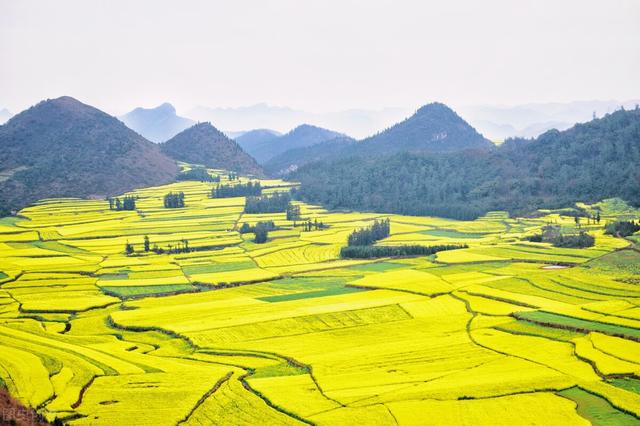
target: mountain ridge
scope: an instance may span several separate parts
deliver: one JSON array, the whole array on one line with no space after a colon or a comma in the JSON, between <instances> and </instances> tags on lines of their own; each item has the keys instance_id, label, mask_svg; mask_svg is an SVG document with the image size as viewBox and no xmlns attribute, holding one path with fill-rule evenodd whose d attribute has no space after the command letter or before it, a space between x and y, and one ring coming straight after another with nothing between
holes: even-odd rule
<instances>
[{"instance_id":1,"label":"mountain ridge","mask_svg":"<svg viewBox=\"0 0 640 426\"><path fill-rule=\"evenodd\" d=\"M116 118L68 96L43 101L16 115L0 129L0 172L3 176L0 185L0 204L5 213L43 198L60 197L101 197L117 194L143 186L151 186L170 182L179 171L175 161L162 154L157 146L127 127Z\"/></svg>"},{"instance_id":2,"label":"mountain ridge","mask_svg":"<svg viewBox=\"0 0 640 426\"><path fill-rule=\"evenodd\" d=\"M118 118L128 127L137 132L152 142L159 143L166 141L187 128L192 126L196 122L188 118L178 116L174 107L169 103L165 103L153 108L145 108L139 107L119 117Z\"/></svg>"}]
</instances>

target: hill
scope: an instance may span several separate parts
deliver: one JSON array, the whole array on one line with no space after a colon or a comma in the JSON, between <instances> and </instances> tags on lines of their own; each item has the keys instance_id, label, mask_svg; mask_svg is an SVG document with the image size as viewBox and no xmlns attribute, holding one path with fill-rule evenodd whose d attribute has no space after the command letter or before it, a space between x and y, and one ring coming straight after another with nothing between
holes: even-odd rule
<instances>
[{"instance_id":1,"label":"hill","mask_svg":"<svg viewBox=\"0 0 640 426\"><path fill-rule=\"evenodd\" d=\"M640 205L640 167L640 108L629 111L622 110L584 124L579 124L565 131L552 130L533 140L513 140L496 149L442 154L403 153L372 158L360 156L308 164L292 174L292 178L302 182L300 195L303 199L333 207L338 207L422 215L433 215L465 219L473 218L492 210L507 210L513 213L528 213L540 208L553 208L570 205L578 201L591 202L618 196L635 205Z\"/></svg>"},{"instance_id":2,"label":"hill","mask_svg":"<svg viewBox=\"0 0 640 426\"><path fill-rule=\"evenodd\" d=\"M252 152L262 144L270 141L283 135L281 133L274 130L266 129L255 129L243 133L233 138L246 152Z\"/></svg>"},{"instance_id":3,"label":"hill","mask_svg":"<svg viewBox=\"0 0 640 426\"><path fill-rule=\"evenodd\" d=\"M163 152L176 160L205 165L212 168L222 168L247 174L262 175L262 170L253 158L249 155L234 141L229 138L209 123L199 123L183 131L164 143L160 145Z\"/></svg>"},{"instance_id":4,"label":"hill","mask_svg":"<svg viewBox=\"0 0 640 426\"><path fill-rule=\"evenodd\" d=\"M451 152L469 149L491 149L493 145L446 105L439 103L430 103L417 110L415 114L401 122L375 135L365 139L353 149L353 153L380 154L388 154L398 152Z\"/></svg>"},{"instance_id":5,"label":"hill","mask_svg":"<svg viewBox=\"0 0 640 426\"><path fill-rule=\"evenodd\" d=\"M289 132L279 137L267 141L256 146L248 151L260 164L264 164L272 158L290 149L308 147L338 137L345 136L339 133L312 125L304 124L295 128Z\"/></svg>"},{"instance_id":6,"label":"hill","mask_svg":"<svg viewBox=\"0 0 640 426\"><path fill-rule=\"evenodd\" d=\"M283 176L295 171L300 167L310 162L331 159L352 145L357 143L355 139L350 138L346 136L342 136L307 147L290 149L272 158L264 164L264 168L267 173L272 176Z\"/></svg>"},{"instance_id":7,"label":"hill","mask_svg":"<svg viewBox=\"0 0 640 426\"><path fill-rule=\"evenodd\" d=\"M43 198L58 197L103 197L107 195L120 193L139 187L166 183L173 179L178 171L175 161L162 154L157 146L128 128L116 118L70 97L62 97L56 99L44 101L15 116L0 128L0 208L5 213Z\"/></svg>"},{"instance_id":8,"label":"hill","mask_svg":"<svg viewBox=\"0 0 640 426\"><path fill-rule=\"evenodd\" d=\"M170 103L165 103L155 108L146 109L144 108L137 108L118 118L130 128L136 131L149 140L158 143L166 141L187 128L192 126L195 122L187 118L178 116L174 107Z\"/></svg>"}]
</instances>

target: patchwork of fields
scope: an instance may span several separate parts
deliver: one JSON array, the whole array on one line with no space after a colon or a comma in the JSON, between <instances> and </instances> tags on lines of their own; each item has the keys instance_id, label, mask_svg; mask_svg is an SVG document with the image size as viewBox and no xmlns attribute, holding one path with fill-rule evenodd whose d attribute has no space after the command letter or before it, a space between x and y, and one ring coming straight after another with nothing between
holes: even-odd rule
<instances>
[{"instance_id":1,"label":"patchwork of fields","mask_svg":"<svg viewBox=\"0 0 640 426\"><path fill-rule=\"evenodd\" d=\"M20 211L19 217L0 219L0 379L14 396L52 420L58 417L73 425L100 424L172 425L177 424L544 424L638 424L640 420L640 255L633 236L627 240L603 234L604 221L639 216L640 212L610 201L600 203L603 224L581 226L597 238L595 246L587 249L557 248L523 239L551 221L573 230L574 218L543 211L538 218L512 218L498 211L470 223L438 218L330 211L300 202L302 217L323 222L328 228L309 232L285 219L285 214L243 214L245 198L209 199L212 183L182 182L129 193L138 197L135 211L111 211L103 200L49 199ZM342 261L338 255L350 232L387 216L391 222L391 235L378 245L466 244L468 248L442 252L430 257ZM273 219L278 228L264 245L252 242L253 234L239 234L241 224ZM187 239L194 252L172 254L143 252L144 236L161 248L175 247ZM164 209L162 197L171 190L185 192L186 208ZM268 192L288 190L292 183L264 180ZM135 255L124 255L126 243L134 244Z\"/></svg>"}]
</instances>

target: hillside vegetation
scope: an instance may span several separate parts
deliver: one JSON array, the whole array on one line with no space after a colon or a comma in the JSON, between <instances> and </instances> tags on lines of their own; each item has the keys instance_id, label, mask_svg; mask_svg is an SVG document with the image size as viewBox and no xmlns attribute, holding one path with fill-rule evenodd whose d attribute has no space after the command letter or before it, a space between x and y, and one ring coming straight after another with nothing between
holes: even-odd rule
<instances>
[{"instance_id":1,"label":"hillside vegetation","mask_svg":"<svg viewBox=\"0 0 640 426\"><path fill-rule=\"evenodd\" d=\"M103 197L140 187L170 182L178 172L176 162L163 154L157 146L128 128L117 119L97 109L82 103L70 97L62 97L44 101L17 115L0 128L0 215L4 215L11 211L43 198L56 197Z\"/></svg>"},{"instance_id":2,"label":"hillside vegetation","mask_svg":"<svg viewBox=\"0 0 640 426\"><path fill-rule=\"evenodd\" d=\"M176 160L198 164L213 168L224 168L245 174L262 175L262 169L251 156L246 153L237 143L229 138L209 123L199 123L179 133L161 145L162 152Z\"/></svg>"},{"instance_id":3,"label":"hillside vegetation","mask_svg":"<svg viewBox=\"0 0 640 426\"><path fill-rule=\"evenodd\" d=\"M550 131L533 140L509 140L501 147L484 151L467 151L445 154L431 154L403 153L387 156L352 156L332 161L323 161L309 164L294 172L291 177L303 183L299 194L303 199L333 207L359 209L419 215L434 215L465 219L472 219L492 210L507 210L513 213L527 214L539 208L553 208L570 205L578 201L593 202L603 198L620 197L635 205L640 205L640 109L628 111L622 110L565 131Z\"/></svg>"}]
</instances>

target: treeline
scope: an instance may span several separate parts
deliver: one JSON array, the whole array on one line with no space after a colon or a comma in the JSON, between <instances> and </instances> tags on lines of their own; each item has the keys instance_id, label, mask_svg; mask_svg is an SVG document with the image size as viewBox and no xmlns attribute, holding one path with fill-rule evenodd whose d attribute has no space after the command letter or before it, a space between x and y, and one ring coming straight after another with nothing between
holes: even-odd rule
<instances>
[{"instance_id":1,"label":"treeline","mask_svg":"<svg viewBox=\"0 0 640 426\"><path fill-rule=\"evenodd\" d=\"M211 198L225 198L247 196L259 196L262 192L262 188L260 182L252 183L254 182L248 182L247 184L227 185L218 185L212 189L211 194Z\"/></svg>"},{"instance_id":2,"label":"treeline","mask_svg":"<svg viewBox=\"0 0 640 426\"><path fill-rule=\"evenodd\" d=\"M298 194L302 200L323 205L329 208L343 208L414 215L432 215L467 220L476 218L491 210L506 210L515 215L525 215L541 208L562 208L579 201L590 203L617 196L636 206L640 205L640 166L640 109L629 111L617 111L601 119L578 125L566 131L549 131L534 140L512 141L485 152L465 151L452 154L431 154L403 153L385 156L365 155L312 163L301 167L290 176L302 184Z\"/></svg>"},{"instance_id":3,"label":"treeline","mask_svg":"<svg viewBox=\"0 0 640 426\"><path fill-rule=\"evenodd\" d=\"M466 245L440 245L428 246L412 245L390 246L349 246L341 248L340 254L342 258L361 259L366 259L388 257L419 256L428 256L436 253L440 251L460 249L469 247Z\"/></svg>"},{"instance_id":4,"label":"treeline","mask_svg":"<svg viewBox=\"0 0 640 426\"><path fill-rule=\"evenodd\" d=\"M640 230L640 221L636 222L632 220L630 221L619 221L608 223L605 227L605 234L617 236L626 237L632 235Z\"/></svg>"},{"instance_id":5,"label":"treeline","mask_svg":"<svg viewBox=\"0 0 640 426\"><path fill-rule=\"evenodd\" d=\"M220 176L218 175L212 176L205 168L201 167L197 167L192 169L179 173L176 179L179 181L190 181L213 182L220 182Z\"/></svg>"},{"instance_id":6,"label":"treeline","mask_svg":"<svg viewBox=\"0 0 640 426\"><path fill-rule=\"evenodd\" d=\"M158 254L171 254L188 253L196 250L189 246L189 240L183 239L173 244L168 244L166 248L162 248L155 244L151 248L151 243L149 237L145 235L143 241L143 252L147 253L152 252ZM135 254L135 250L134 245L128 242L125 245L125 254L129 256Z\"/></svg>"},{"instance_id":7,"label":"treeline","mask_svg":"<svg viewBox=\"0 0 640 426\"><path fill-rule=\"evenodd\" d=\"M125 196L122 200L118 197L114 198L108 198L109 206L110 210L114 210L118 211L125 210L135 210L136 206L136 196Z\"/></svg>"},{"instance_id":8,"label":"treeline","mask_svg":"<svg viewBox=\"0 0 640 426\"><path fill-rule=\"evenodd\" d=\"M348 246L366 246L374 244L377 241L387 237L390 235L390 220L388 219L376 220L371 226L353 231L348 238Z\"/></svg>"},{"instance_id":9,"label":"treeline","mask_svg":"<svg viewBox=\"0 0 640 426\"><path fill-rule=\"evenodd\" d=\"M287 192L276 192L272 194L254 197L247 197L244 210L245 213L252 214L286 212L291 200L291 195Z\"/></svg>"},{"instance_id":10,"label":"treeline","mask_svg":"<svg viewBox=\"0 0 640 426\"><path fill-rule=\"evenodd\" d=\"M175 193L174 192L170 192L164 196L164 208L181 208L185 207L185 196L183 192L179 192Z\"/></svg>"},{"instance_id":11,"label":"treeline","mask_svg":"<svg viewBox=\"0 0 640 426\"><path fill-rule=\"evenodd\" d=\"M585 248L592 247L595 243L595 237L581 230L578 234L562 234L560 225L548 225L542 228L542 233L536 234L526 237L526 240L533 242L544 242L551 243L554 247L569 248Z\"/></svg>"}]
</instances>

